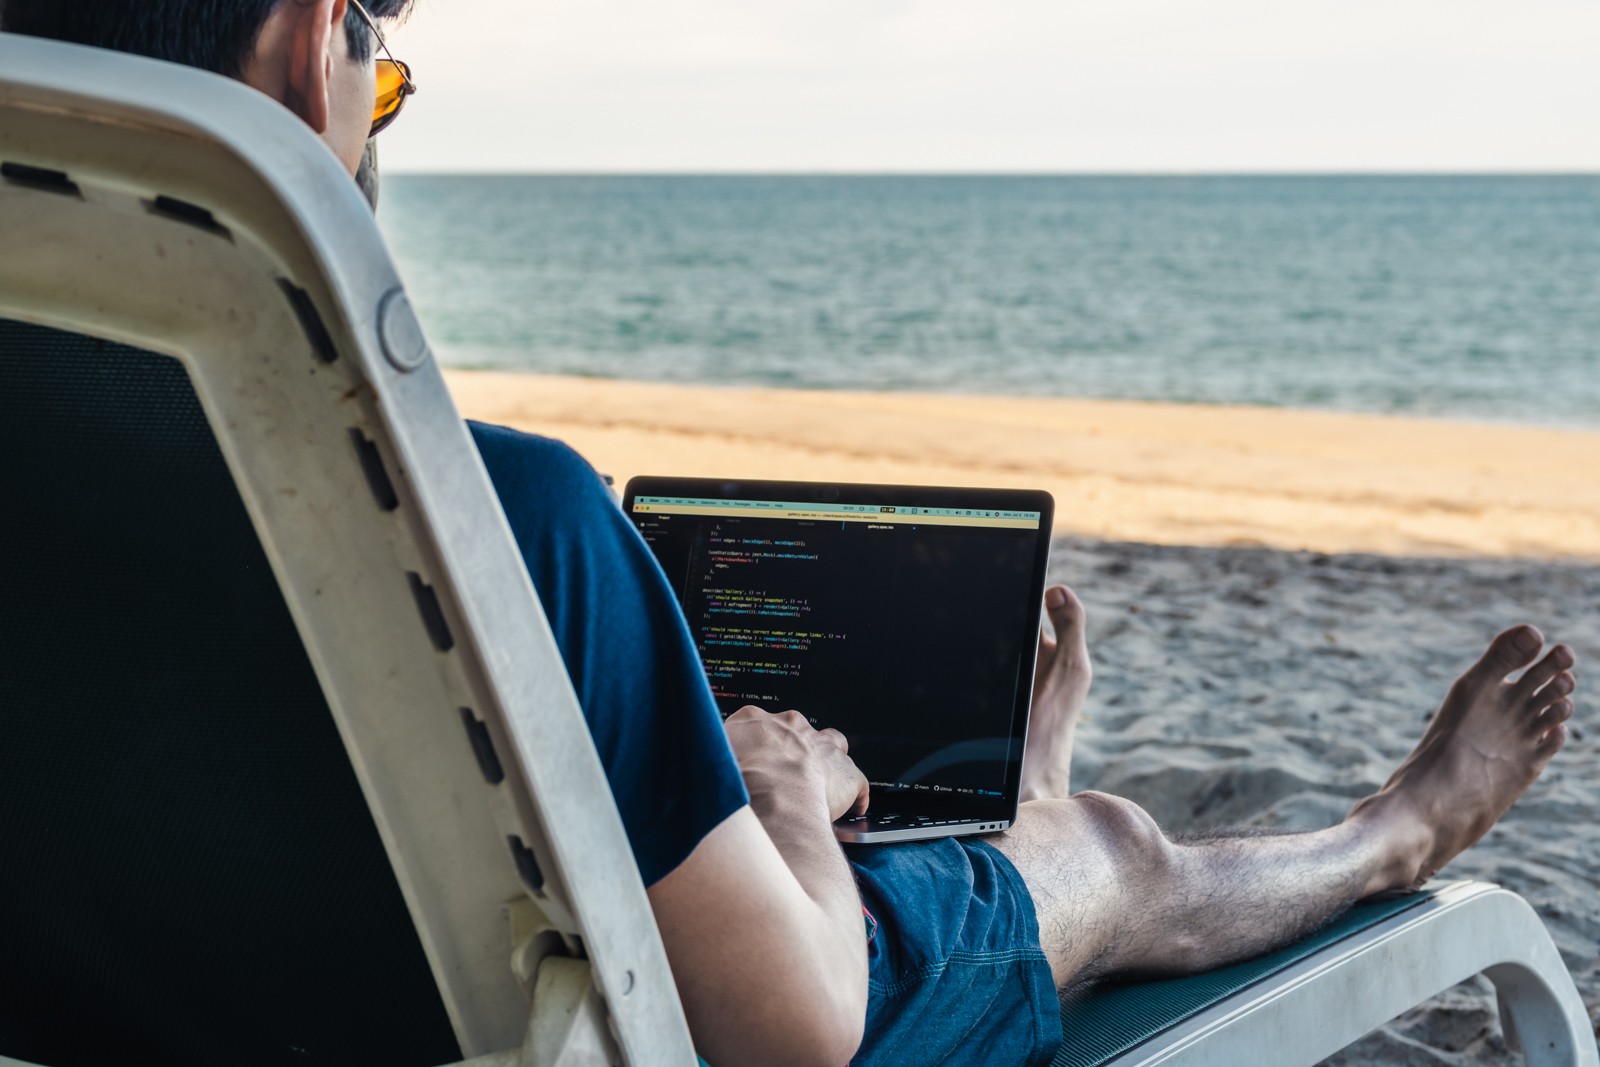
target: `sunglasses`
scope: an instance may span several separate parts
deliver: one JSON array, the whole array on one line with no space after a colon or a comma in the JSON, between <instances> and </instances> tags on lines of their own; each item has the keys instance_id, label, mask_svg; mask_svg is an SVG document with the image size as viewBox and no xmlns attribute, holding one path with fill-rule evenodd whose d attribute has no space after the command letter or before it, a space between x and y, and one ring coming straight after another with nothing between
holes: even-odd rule
<instances>
[{"instance_id":1,"label":"sunglasses","mask_svg":"<svg viewBox=\"0 0 1600 1067\"><path fill-rule=\"evenodd\" d=\"M394 58L389 50L375 21L358 0L348 0L349 4L370 29L385 57L376 61L376 96L369 138L377 134L388 126L398 117L407 97L417 91L407 64Z\"/></svg>"}]
</instances>

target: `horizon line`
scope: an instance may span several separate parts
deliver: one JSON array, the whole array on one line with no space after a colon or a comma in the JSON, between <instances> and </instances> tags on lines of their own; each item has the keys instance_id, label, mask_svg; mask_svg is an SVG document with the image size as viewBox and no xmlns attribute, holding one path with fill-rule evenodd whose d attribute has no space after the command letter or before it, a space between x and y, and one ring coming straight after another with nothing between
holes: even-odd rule
<instances>
[{"instance_id":1,"label":"horizon line","mask_svg":"<svg viewBox=\"0 0 1600 1067\"><path fill-rule=\"evenodd\" d=\"M1529 177L1600 178L1600 169L1364 169L1118 170L1050 170L820 169L684 169L672 168L650 169L559 169L489 168L477 169L384 167L382 176L455 177L893 177L1138 178L1363 178L1426 178L1459 177L1486 178Z\"/></svg>"}]
</instances>

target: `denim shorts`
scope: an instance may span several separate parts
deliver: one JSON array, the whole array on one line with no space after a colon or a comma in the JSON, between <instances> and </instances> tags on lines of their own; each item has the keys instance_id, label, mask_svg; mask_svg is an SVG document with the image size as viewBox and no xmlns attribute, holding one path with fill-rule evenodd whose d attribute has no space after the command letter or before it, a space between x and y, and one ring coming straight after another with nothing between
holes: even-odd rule
<instances>
[{"instance_id":1,"label":"denim shorts","mask_svg":"<svg viewBox=\"0 0 1600 1067\"><path fill-rule=\"evenodd\" d=\"M989 844L971 837L899 844L846 847L868 916L869 998L864 1041L852 1065L908 1067L1048 1064L1062 1041L1059 1001L1049 966L1041 946L1032 898L1013 864Z\"/></svg>"}]
</instances>

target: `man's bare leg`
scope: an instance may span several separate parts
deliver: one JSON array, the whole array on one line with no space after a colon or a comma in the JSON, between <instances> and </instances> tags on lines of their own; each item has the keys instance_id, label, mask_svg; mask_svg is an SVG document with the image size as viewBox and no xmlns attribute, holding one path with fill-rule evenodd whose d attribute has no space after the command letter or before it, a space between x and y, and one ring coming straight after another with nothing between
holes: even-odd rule
<instances>
[{"instance_id":1,"label":"man's bare leg","mask_svg":"<svg viewBox=\"0 0 1600 1067\"><path fill-rule=\"evenodd\" d=\"M1055 585L1046 590L1045 605L1055 635L1041 631L1028 734L1020 786L1021 801L1070 796L1070 765L1075 733L1093 677L1085 636L1085 611L1080 601L1066 586Z\"/></svg>"},{"instance_id":2,"label":"man's bare leg","mask_svg":"<svg viewBox=\"0 0 1600 1067\"><path fill-rule=\"evenodd\" d=\"M1340 825L1312 833L1174 842L1133 802L1094 792L1024 804L1013 830L990 840L1018 867L1034 898L1044 949L1061 989L1104 976L1195 972L1258 954L1300 937L1369 894L1420 884L1481 837L1532 783L1566 739L1574 681L1571 650L1558 644L1515 683L1504 678L1534 661L1543 642L1538 630L1522 625L1497 636L1481 660L1454 684L1418 746L1379 792L1361 801Z\"/></svg>"}]
</instances>

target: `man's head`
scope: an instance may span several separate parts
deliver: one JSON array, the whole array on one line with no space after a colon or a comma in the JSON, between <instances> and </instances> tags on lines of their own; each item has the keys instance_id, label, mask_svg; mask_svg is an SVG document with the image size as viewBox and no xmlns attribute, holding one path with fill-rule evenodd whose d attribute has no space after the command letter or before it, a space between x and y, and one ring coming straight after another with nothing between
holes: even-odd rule
<instances>
[{"instance_id":1,"label":"man's head","mask_svg":"<svg viewBox=\"0 0 1600 1067\"><path fill-rule=\"evenodd\" d=\"M348 0L0 0L0 30L131 52L205 69L244 81L288 106L319 134L353 175L361 162L372 120L375 91L372 59L376 41L366 23ZM377 19L401 16L412 0L366 0L365 8Z\"/></svg>"}]
</instances>

